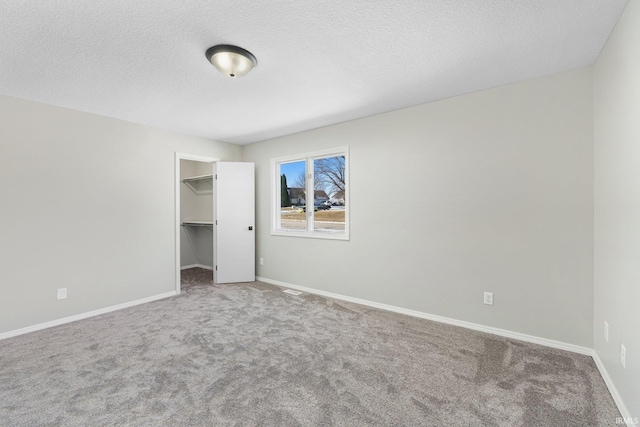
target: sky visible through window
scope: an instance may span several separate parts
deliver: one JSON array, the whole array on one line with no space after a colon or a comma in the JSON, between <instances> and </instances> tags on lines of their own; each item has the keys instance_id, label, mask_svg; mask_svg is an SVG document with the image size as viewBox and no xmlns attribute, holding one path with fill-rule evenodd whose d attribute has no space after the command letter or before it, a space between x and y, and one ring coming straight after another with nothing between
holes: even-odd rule
<instances>
[{"instance_id":1,"label":"sky visible through window","mask_svg":"<svg viewBox=\"0 0 640 427\"><path fill-rule=\"evenodd\" d=\"M305 161L298 161L296 162L288 163L284 163L280 164L280 173L285 175L287 180L287 184L290 188L296 186L296 182L301 175L304 176L305 174Z\"/></svg>"}]
</instances>

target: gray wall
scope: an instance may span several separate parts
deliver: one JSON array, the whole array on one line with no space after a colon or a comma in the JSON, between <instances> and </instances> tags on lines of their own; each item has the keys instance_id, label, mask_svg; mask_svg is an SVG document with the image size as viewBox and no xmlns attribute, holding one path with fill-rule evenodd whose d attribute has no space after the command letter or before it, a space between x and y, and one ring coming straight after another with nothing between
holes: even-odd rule
<instances>
[{"instance_id":1,"label":"gray wall","mask_svg":"<svg viewBox=\"0 0 640 427\"><path fill-rule=\"evenodd\" d=\"M237 161L241 159L241 147L178 134L127 122L4 96L0 96L0 255L0 333L168 292L175 290L174 151ZM56 301L56 288L68 287L68 299Z\"/></svg>"},{"instance_id":2,"label":"gray wall","mask_svg":"<svg viewBox=\"0 0 640 427\"><path fill-rule=\"evenodd\" d=\"M588 347L593 345L593 165L591 69L587 68L507 86L245 146L243 158L256 163L257 199L257 257L264 257L264 266L257 266L258 276L316 289ZM340 241L270 236L270 191L269 162L271 158L344 145L350 146L351 188L351 241ZM495 305L491 307L482 304L483 291L494 291Z\"/></svg>"},{"instance_id":3,"label":"gray wall","mask_svg":"<svg viewBox=\"0 0 640 427\"><path fill-rule=\"evenodd\" d=\"M594 89L595 111L594 117L595 161L595 314L594 325L595 349L633 417L640 417L640 317L637 312L640 307L640 54L640 2L631 1L606 45L594 67ZM623 343L627 349L626 370L620 364L620 347ZM604 320L610 324L610 342L605 342L603 335Z\"/></svg>"}]
</instances>

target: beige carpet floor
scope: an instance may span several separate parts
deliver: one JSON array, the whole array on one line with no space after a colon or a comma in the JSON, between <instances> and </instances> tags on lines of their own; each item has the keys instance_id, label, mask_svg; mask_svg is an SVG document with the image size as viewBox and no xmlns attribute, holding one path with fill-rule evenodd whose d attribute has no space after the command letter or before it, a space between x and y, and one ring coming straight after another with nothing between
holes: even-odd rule
<instances>
[{"instance_id":1,"label":"beige carpet floor","mask_svg":"<svg viewBox=\"0 0 640 427\"><path fill-rule=\"evenodd\" d=\"M185 272L183 293L179 296L0 341L0 426L479 426L613 426L620 415L592 359L585 356L307 294L292 297L277 287L257 282L228 285L212 285L210 271L195 269Z\"/></svg>"}]
</instances>

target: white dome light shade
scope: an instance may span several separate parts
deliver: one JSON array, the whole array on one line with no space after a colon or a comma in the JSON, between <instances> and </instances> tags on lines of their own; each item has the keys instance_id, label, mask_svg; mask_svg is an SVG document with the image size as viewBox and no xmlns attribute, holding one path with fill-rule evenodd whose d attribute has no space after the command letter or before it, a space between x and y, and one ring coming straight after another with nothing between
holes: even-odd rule
<instances>
[{"instance_id":1,"label":"white dome light shade","mask_svg":"<svg viewBox=\"0 0 640 427\"><path fill-rule=\"evenodd\" d=\"M207 50L206 55L210 62L223 74L235 78L241 77L248 73L251 69L257 65L257 61L254 55L244 49L230 45L216 45Z\"/></svg>"}]
</instances>

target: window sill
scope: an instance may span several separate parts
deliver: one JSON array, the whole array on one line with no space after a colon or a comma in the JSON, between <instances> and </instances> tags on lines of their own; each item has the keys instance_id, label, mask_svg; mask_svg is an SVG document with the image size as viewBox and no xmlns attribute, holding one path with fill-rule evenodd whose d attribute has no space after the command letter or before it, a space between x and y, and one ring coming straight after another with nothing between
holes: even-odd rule
<instances>
[{"instance_id":1,"label":"window sill","mask_svg":"<svg viewBox=\"0 0 640 427\"><path fill-rule=\"evenodd\" d=\"M286 231L280 230L272 230L271 233L272 236L285 236L289 237L310 238L318 239L339 240L347 241L350 240L348 233L342 233L322 232L320 231L314 232Z\"/></svg>"}]
</instances>

